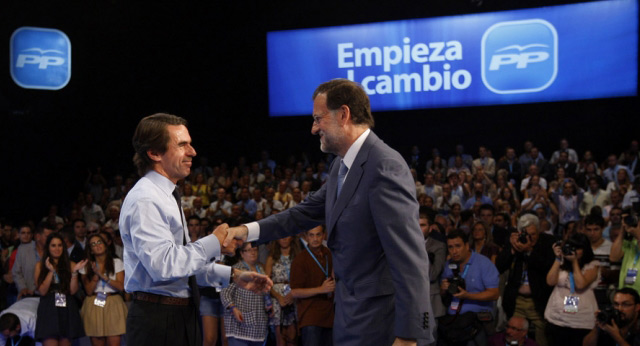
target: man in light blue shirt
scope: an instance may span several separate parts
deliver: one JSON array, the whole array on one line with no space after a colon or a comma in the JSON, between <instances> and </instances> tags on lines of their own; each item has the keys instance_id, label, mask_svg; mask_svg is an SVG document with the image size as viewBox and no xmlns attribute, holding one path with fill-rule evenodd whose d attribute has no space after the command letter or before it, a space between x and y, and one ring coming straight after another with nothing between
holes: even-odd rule
<instances>
[{"instance_id":1,"label":"man in light blue shirt","mask_svg":"<svg viewBox=\"0 0 640 346\"><path fill-rule=\"evenodd\" d=\"M220 246L226 235L227 224L217 227L212 235L190 242L176 187L177 182L189 175L193 158L196 154L184 119L173 115L158 113L141 120L134 133L133 144L135 150L134 163L142 177L127 195L123 203L119 224L124 247L125 281L125 290L135 297L127 318L127 343L134 345L202 345L198 317L198 297L196 283L196 274L200 285L224 287L232 280L241 287L257 292L268 291L272 284L268 277L252 272L238 271L209 261L223 253L234 253L235 243L224 249Z\"/></svg>"}]
</instances>

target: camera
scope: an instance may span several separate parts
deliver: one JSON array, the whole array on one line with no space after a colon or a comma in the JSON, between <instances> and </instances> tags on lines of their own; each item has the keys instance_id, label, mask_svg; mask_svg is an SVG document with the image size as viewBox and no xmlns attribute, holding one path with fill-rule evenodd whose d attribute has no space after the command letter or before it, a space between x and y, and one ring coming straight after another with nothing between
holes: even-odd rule
<instances>
[{"instance_id":1,"label":"camera","mask_svg":"<svg viewBox=\"0 0 640 346\"><path fill-rule=\"evenodd\" d=\"M620 311L611 307L607 307L598 313L596 317L598 322L605 324L609 324L611 325L613 320L618 325L620 325L621 316Z\"/></svg>"},{"instance_id":2,"label":"camera","mask_svg":"<svg viewBox=\"0 0 640 346\"><path fill-rule=\"evenodd\" d=\"M562 252L564 256L575 254L576 248L576 246L572 244L567 242L562 247Z\"/></svg>"},{"instance_id":3,"label":"camera","mask_svg":"<svg viewBox=\"0 0 640 346\"><path fill-rule=\"evenodd\" d=\"M452 271L454 275L450 278L448 280L450 284L448 288L448 293L452 295L458 293L458 289L459 287L464 289L466 288L466 284L464 278L462 278L459 274L459 268L457 264L453 263L452 262L449 266L449 267Z\"/></svg>"},{"instance_id":4,"label":"camera","mask_svg":"<svg viewBox=\"0 0 640 346\"><path fill-rule=\"evenodd\" d=\"M635 228L638 224L638 219L634 212L629 208L628 211L628 215L623 218L623 221L627 226Z\"/></svg>"},{"instance_id":5,"label":"camera","mask_svg":"<svg viewBox=\"0 0 640 346\"><path fill-rule=\"evenodd\" d=\"M527 233L523 231L524 232L520 232L518 236L518 242L523 243L521 244L525 244L527 243L529 238Z\"/></svg>"}]
</instances>

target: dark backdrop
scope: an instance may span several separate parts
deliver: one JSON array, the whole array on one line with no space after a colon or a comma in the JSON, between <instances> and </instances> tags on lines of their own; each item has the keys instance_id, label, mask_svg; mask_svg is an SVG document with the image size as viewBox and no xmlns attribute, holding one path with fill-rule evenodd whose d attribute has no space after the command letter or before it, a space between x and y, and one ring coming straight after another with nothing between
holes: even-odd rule
<instances>
[{"instance_id":1,"label":"dark backdrop","mask_svg":"<svg viewBox=\"0 0 640 346\"><path fill-rule=\"evenodd\" d=\"M210 2L206 4L186 5L177 2L157 4L114 0L97 2L82 1L52 2L4 1L0 5L0 66L9 67L8 45L12 32L20 26L56 27L66 33L72 42L72 76L69 84L59 92L21 89L11 79L8 68L0 68L0 143L2 150L0 165L0 215L16 221L44 216L50 203L68 204L82 187L88 168L101 167L108 178L117 173L132 173L130 138L140 117L160 111L170 112L187 118L197 151L214 162L226 161L233 164L238 156L257 158L261 149L268 149L281 163L288 154L299 154L304 151L319 157L318 139L310 134L311 117L267 118L266 31L493 11L561 3L557 1L463 1L459 0L366 2L362 1L337 1L298 3L267 1ZM548 158L561 137L567 137L580 154L586 149L594 150L600 162L608 152L619 152L627 147L630 140L638 137L638 97L569 102L421 110L376 113L376 131L381 138L403 153L417 143L425 153L435 146L447 157L457 142L465 144L468 152L475 153L479 144L486 144L498 158L506 145L514 145L519 151L525 138L533 140Z\"/></svg>"}]
</instances>

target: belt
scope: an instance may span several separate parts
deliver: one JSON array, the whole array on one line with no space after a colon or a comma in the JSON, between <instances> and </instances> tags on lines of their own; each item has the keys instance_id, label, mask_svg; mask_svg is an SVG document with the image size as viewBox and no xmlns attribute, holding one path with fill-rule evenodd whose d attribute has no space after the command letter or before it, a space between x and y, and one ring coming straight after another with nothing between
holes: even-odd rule
<instances>
[{"instance_id":1,"label":"belt","mask_svg":"<svg viewBox=\"0 0 640 346\"><path fill-rule=\"evenodd\" d=\"M171 305L186 306L190 304L190 298L185 298L173 297L144 292L134 292L134 299L136 300L167 305Z\"/></svg>"}]
</instances>

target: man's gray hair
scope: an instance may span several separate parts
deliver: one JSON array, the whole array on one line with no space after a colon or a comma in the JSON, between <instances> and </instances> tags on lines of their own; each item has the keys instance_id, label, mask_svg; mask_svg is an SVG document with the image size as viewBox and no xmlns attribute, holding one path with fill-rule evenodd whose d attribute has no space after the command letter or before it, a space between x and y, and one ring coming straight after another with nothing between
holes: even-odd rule
<instances>
[{"instance_id":1,"label":"man's gray hair","mask_svg":"<svg viewBox=\"0 0 640 346\"><path fill-rule=\"evenodd\" d=\"M536 226L536 230L540 230L540 222L538 217L534 215L530 214L526 214L522 216L519 218L517 226L518 231L521 231L526 228L532 225Z\"/></svg>"}]
</instances>

